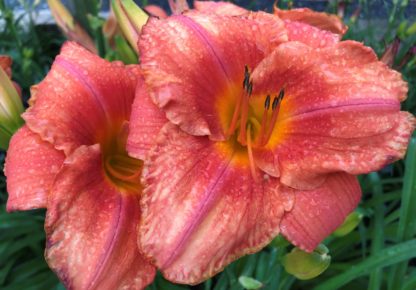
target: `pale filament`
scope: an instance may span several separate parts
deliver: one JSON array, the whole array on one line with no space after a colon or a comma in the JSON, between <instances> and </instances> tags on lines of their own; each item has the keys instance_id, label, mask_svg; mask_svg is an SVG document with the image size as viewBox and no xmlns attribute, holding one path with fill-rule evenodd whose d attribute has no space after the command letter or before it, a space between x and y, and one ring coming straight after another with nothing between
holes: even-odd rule
<instances>
[{"instance_id":1,"label":"pale filament","mask_svg":"<svg viewBox=\"0 0 416 290\"><path fill-rule=\"evenodd\" d=\"M250 167L251 173L252 176L255 181L258 182L258 177L256 173L256 167L255 163L252 149L251 130L251 125L248 125L247 132L247 149Z\"/></svg>"}]
</instances>

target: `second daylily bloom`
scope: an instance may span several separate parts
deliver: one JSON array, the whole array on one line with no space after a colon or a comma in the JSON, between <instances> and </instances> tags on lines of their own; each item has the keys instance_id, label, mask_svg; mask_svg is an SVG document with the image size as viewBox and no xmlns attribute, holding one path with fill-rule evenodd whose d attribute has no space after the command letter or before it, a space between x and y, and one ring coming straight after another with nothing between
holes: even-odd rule
<instances>
[{"instance_id":1,"label":"second daylily bloom","mask_svg":"<svg viewBox=\"0 0 416 290\"><path fill-rule=\"evenodd\" d=\"M414 116L400 110L400 102L406 98L407 86L399 74L380 62L372 50L358 42L350 41L339 42L340 35L299 21L285 20L267 13L248 13L232 16L191 12L161 20L152 17L143 28L139 43L142 67L152 98L141 98L134 103L128 149L132 156L145 159L143 182L146 186L142 199L142 218L139 235L139 243L142 250L170 280L183 283L197 283L211 276L240 256L257 251L269 243L280 232L299 248L310 252L328 235L339 226L360 200L361 191L355 175L379 169L403 156L414 125Z\"/></svg>"},{"instance_id":2,"label":"second daylily bloom","mask_svg":"<svg viewBox=\"0 0 416 290\"><path fill-rule=\"evenodd\" d=\"M31 107L23 114L26 124L13 136L7 155L5 170L9 195L7 206L7 211L47 208L45 227L47 239L45 256L49 265L57 274L68 289L142 289L153 280L155 270L140 254L137 245L137 224L140 219L140 210L138 202L142 189L139 179L142 161L127 156L125 146L132 103L137 85L138 93L142 91L143 82L138 66L125 66L119 62L109 63L74 43L66 43L45 79L32 89Z\"/></svg>"}]
</instances>

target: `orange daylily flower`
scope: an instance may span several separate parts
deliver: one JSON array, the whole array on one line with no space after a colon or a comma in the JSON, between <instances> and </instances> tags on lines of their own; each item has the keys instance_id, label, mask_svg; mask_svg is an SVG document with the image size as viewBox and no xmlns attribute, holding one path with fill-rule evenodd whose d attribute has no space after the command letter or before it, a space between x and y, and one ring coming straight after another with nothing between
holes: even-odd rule
<instances>
[{"instance_id":1,"label":"orange daylily flower","mask_svg":"<svg viewBox=\"0 0 416 290\"><path fill-rule=\"evenodd\" d=\"M156 271L140 254L137 245L137 224L140 219L140 210L138 200L142 190L138 177L141 171L142 162L127 155L125 148L128 122L137 84L140 93L143 83L138 66L125 66L119 62L109 63L76 44L68 41L63 47L46 78L32 89L32 106L23 114L26 124L12 138L6 160L5 171L9 196L7 204L7 211L47 208L45 227L47 238L45 257L48 263L68 289L142 289L153 280Z\"/></svg>"},{"instance_id":2,"label":"orange daylily flower","mask_svg":"<svg viewBox=\"0 0 416 290\"><path fill-rule=\"evenodd\" d=\"M283 20L276 15L259 12L234 13L231 4L195 2L196 9L210 8L209 13L192 11L164 19L151 18L143 28L139 41L142 69L151 95L134 102L127 147L130 156L145 159L143 174L144 191L141 200L142 218L139 230L139 246L169 280L182 283L198 283L213 275L240 256L258 251L280 233L301 249L311 252L323 239L339 226L360 201L361 191L355 175L377 170L403 156L416 121L410 113L400 111L400 102L406 98L407 86L400 75L378 60L372 49L353 41L340 41L340 35L297 20Z\"/></svg>"}]
</instances>

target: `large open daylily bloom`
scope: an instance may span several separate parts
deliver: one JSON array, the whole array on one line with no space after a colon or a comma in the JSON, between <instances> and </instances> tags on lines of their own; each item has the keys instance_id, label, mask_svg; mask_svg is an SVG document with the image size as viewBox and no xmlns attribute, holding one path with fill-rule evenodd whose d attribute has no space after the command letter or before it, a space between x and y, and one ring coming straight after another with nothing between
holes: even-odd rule
<instances>
[{"instance_id":1,"label":"large open daylily bloom","mask_svg":"<svg viewBox=\"0 0 416 290\"><path fill-rule=\"evenodd\" d=\"M45 229L47 236L45 257L48 263L68 289L142 289L153 280L155 269L140 255L137 245L137 224L140 218L139 199L142 188L138 179L142 165L141 161L128 157L125 148L129 117L137 83L139 93L143 84L138 66L125 66L118 62L110 63L101 59L75 43L66 43L45 79L32 89L31 107L23 114L26 124L13 137L8 151L5 170L9 195L7 206L8 211L47 208Z\"/></svg>"},{"instance_id":2,"label":"large open daylily bloom","mask_svg":"<svg viewBox=\"0 0 416 290\"><path fill-rule=\"evenodd\" d=\"M361 191L355 175L379 169L403 156L414 125L414 117L400 110L400 102L406 97L407 85L399 74L380 62L372 50L355 41L340 41L340 35L297 20L283 20L275 15L264 13L235 13L230 4L204 3L211 13L190 12L163 19L151 18L143 28L139 43L141 64L151 97L142 97L134 103L127 146L130 154L138 158L146 158L143 171L142 219L139 230L139 246L169 280L186 283L197 283L211 276L240 256L258 251L279 233L304 250L311 251L340 224L359 202Z\"/></svg>"}]
</instances>

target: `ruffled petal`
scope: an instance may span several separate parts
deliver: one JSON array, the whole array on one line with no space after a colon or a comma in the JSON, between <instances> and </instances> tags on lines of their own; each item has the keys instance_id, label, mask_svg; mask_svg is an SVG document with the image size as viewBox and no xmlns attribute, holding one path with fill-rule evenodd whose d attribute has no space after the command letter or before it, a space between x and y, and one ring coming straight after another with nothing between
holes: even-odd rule
<instances>
[{"instance_id":1,"label":"ruffled petal","mask_svg":"<svg viewBox=\"0 0 416 290\"><path fill-rule=\"evenodd\" d=\"M324 184L319 188L309 191L297 191L295 194L295 202L293 208L290 212L285 213L280 226L282 234L293 244L303 250L310 252L314 250L318 244L338 227L342 224L348 214L349 214L355 209L359 202L361 197L361 190L357 178L351 175L343 173L335 173L328 176Z\"/></svg>"},{"instance_id":2,"label":"ruffled petal","mask_svg":"<svg viewBox=\"0 0 416 290\"><path fill-rule=\"evenodd\" d=\"M342 21L338 16L325 13L321 12L317 12L312 10L308 8L302 8L287 10L282 10L275 6L274 7L274 13L281 18L285 20L295 21L305 23L323 30L329 31L333 33L338 34L342 37L346 32L348 28Z\"/></svg>"},{"instance_id":3,"label":"ruffled petal","mask_svg":"<svg viewBox=\"0 0 416 290\"><path fill-rule=\"evenodd\" d=\"M314 26L304 23L296 21L291 21L285 20L285 26L287 30L288 36L289 41L298 41L315 48L322 48L334 45L338 43L340 39L340 35L333 33L329 31L320 29Z\"/></svg>"},{"instance_id":4,"label":"ruffled petal","mask_svg":"<svg viewBox=\"0 0 416 290\"><path fill-rule=\"evenodd\" d=\"M117 188L110 184L104 174L102 167L101 153L98 144L90 147L82 146L66 159L65 164L55 180L48 203L48 208L45 226L47 237L46 252L45 256L50 266L57 274L67 289L144 289L154 278L155 270L139 253L137 245L137 225L140 219L140 213L138 197L140 192L119 192Z\"/></svg>"},{"instance_id":5,"label":"ruffled petal","mask_svg":"<svg viewBox=\"0 0 416 290\"><path fill-rule=\"evenodd\" d=\"M232 16L241 15L247 14L249 11L243 8L231 3L227 2L201 1L194 1L194 8L199 11L201 12L208 13L214 13L220 15L228 15Z\"/></svg>"},{"instance_id":6,"label":"ruffled petal","mask_svg":"<svg viewBox=\"0 0 416 290\"><path fill-rule=\"evenodd\" d=\"M137 66L126 67L119 62L110 63L102 59L75 43L67 42L63 47L46 78L37 86L36 91L31 100L32 106L23 116L31 130L41 135L42 139L54 144L56 148L64 151L67 155L81 145L90 145L98 143L102 135L129 118L134 97L137 78L140 74Z\"/></svg>"},{"instance_id":7,"label":"ruffled petal","mask_svg":"<svg viewBox=\"0 0 416 290\"><path fill-rule=\"evenodd\" d=\"M139 159L144 160L148 152L156 140L160 130L167 121L164 112L159 109L152 101L147 90L147 87L144 83L143 79L140 79L136 90L136 95L134 103L133 103L129 126L129 134L127 142L127 150L131 156Z\"/></svg>"},{"instance_id":8,"label":"ruffled petal","mask_svg":"<svg viewBox=\"0 0 416 290\"><path fill-rule=\"evenodd\" d=\"M46 202L50 188L57 173L61 167L64 160L64 154L56 149L50 144L41 140L39 136L31 131L25 126L15 133L11 140L5 163L5 174L7 178L7 190L9 195L7 203L7 211L26 210L46 207Z\"/></svg>"},{"instance_id":9,"label":"ruffled petal","mask_svg":"<svg viewBox=\"0 0 416 290\"><path fill-rule=\"evenodd\" d=\"M154 5L148 5L143 8L143 10L144 10L149 14L152 16L162 18L167 18L168 16L168 15L165 10L163 10L160 6Z\"/></svg>"},{"instance_id":10,"label":"ruffled petal","mask_svg":"<svg viewBox=\"0 0 416 290\"><path fill-rule=\"evenodd\" d=\"M278 17L265 13L253 13L247 16L241 17L224 16L194 12L183 15L175 16L162 20L152 18L143 29L139 43L141 54L141 62L154 102L165 111L168 119L190 134L195 135L211 135L212 140L223 139L224 129L219 116L218 107L221 100L229 98L235 99L235 95L241 94L245 64L252 68L277 45L287 40L283 22Z\"/></svg>"},{"instance_id":11,"label":"ruffled petal","mask_svg":"<svg viewBox=\"0 0 416 290\"><path fill-rule=\"evenodd\" d=\"M274 164L278 161L282 183L300 189L313 189L324 181L324 172L343 171L353 174L367 173L378 169L393 161L403 157L410 136L414 128L414 117L405 113L399 113L401 101L406 97L407 85L402 79L400 74L390 69L384 64L378 61L372 50L357 42L347 41L338 44L332 48L322 49L314 49L301 43L289 42L280 46L253 71L254 95L262 97L285 87L285 96L280 107L279 116L270 141L263 150L272 150L274 154L273 158L266 154L257 154L263 163Z\"/></svg>"},{"instance_id":12,"label":"ruffled petal","mask_svg":"<svg viewBox=\"0 0 416 290\"><path fill-rule=\"evenodd\" d=\"M278 179L261 176L261 181L253 182L247 160L225 144L210 141L207 137L196 137L185 133L173 125L168 123L162 130L157 143L145 165L143 180L147 186L141 199L142 211L142 222L140 226L139 244L142 250L163 273L166 278L174 282L196 284L212 276L228 264L243 255L258 251L278 234L281 218L285 211L291 209L293 196L292 190L287 188L281 189Z\"/></svg>"}]
</instances>

